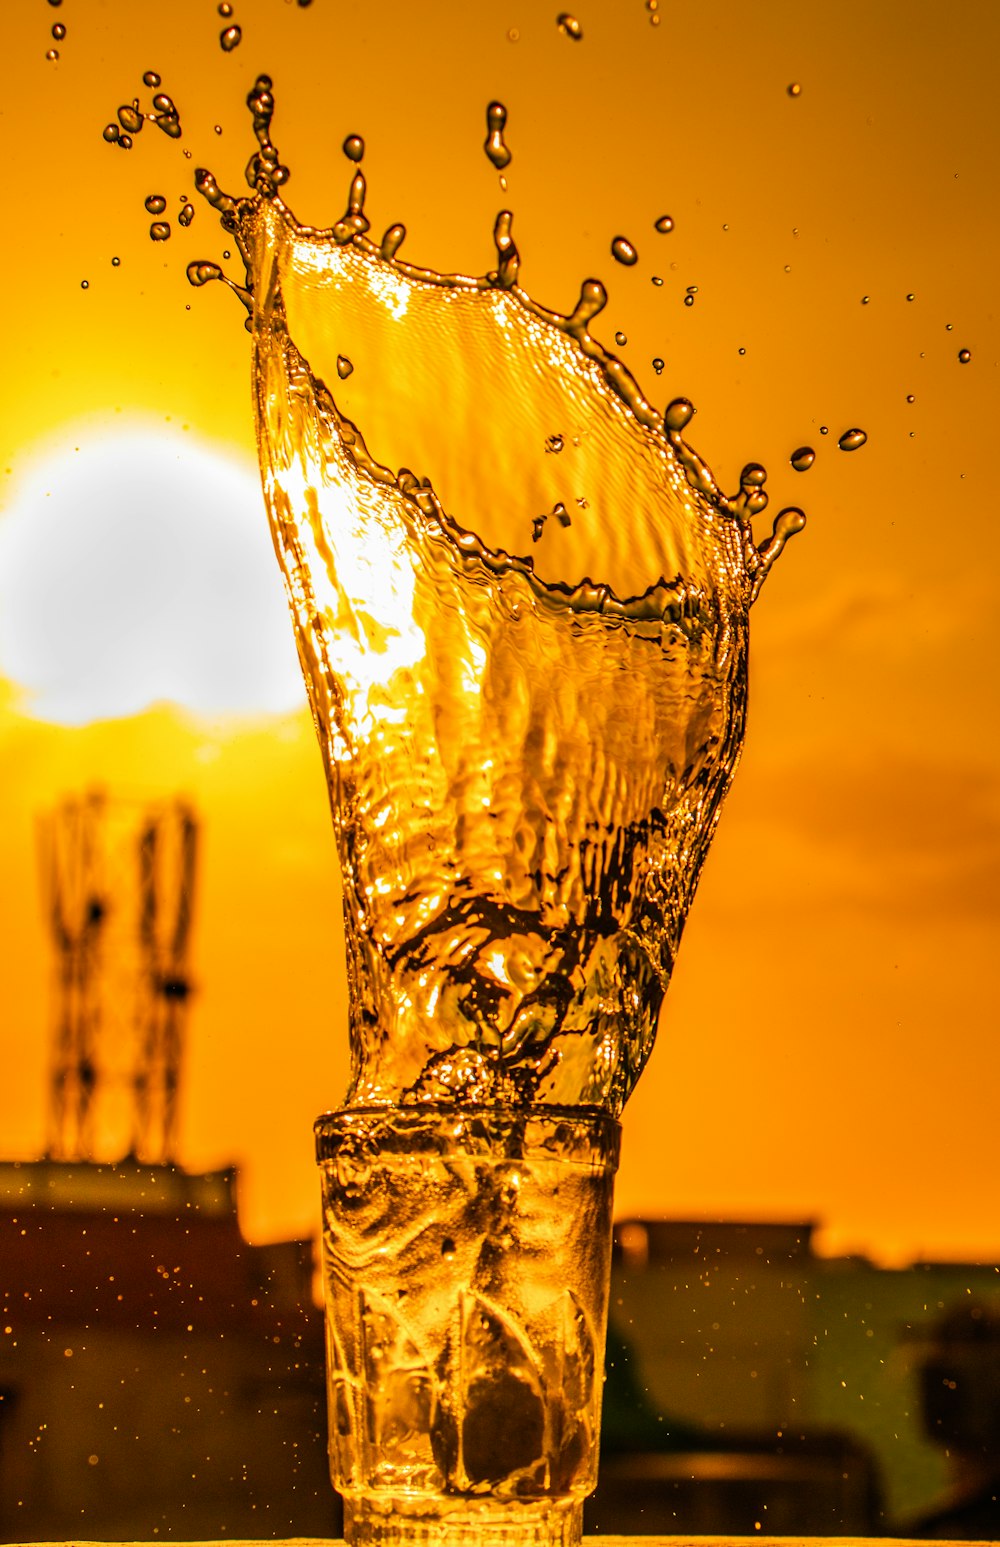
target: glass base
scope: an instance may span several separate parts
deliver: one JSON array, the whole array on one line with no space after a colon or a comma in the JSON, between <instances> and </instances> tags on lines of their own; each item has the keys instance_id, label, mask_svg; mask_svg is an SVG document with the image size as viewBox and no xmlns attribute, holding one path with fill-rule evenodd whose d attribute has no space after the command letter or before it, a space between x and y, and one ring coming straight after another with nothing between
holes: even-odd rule
<instances>
[{"instance_id":1,"label":"glass base","mask_svg":"<svg viewBox=\"0 0 1000 1547\"><path fill-rule=\"evenodd\" d=\"M436 1507L429 1509L426 1496L409 1494L394 1496L383 1493L355 1499L344 1497L344 1532L349 1547L456 1547L460 1542L462 1547L579 1547L582 1537L582 1503L575 1499L522 1502L512 1500L500 1504L494 1499L484 1499L480 1504L467 1498L455 1499L453 1506L444 1498L433 1501Z\"/></svg>"}]
</instances>

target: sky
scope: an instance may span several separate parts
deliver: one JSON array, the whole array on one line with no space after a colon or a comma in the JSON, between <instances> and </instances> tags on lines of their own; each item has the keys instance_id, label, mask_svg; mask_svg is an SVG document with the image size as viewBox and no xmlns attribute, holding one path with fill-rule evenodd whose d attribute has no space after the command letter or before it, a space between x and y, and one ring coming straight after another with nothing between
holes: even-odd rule
<instances>
[{"instance_id":1,"label":"sky","mask_svg":"<svg viewBox=\"0 0 1000 1547\"><path fill-rule=\"evenodd\" d=\"M881 1261L1000 1258L995 1121L1000 825L997 689L998 534L992 461L1000 341L992 261L1000 236L993 66L1000 43L1000 10L880 0L855 17L838 5L710 0L685 9L639 0L581 0L575 42L541 0L348 7L330 1L232 0L242 42L226 54L212 0L23 0L0 18L9 173L0 462L0 769L1 1151L28 1158L45 1147L52 962L38 879L36 819L59 799L97 785L130 799L192 798L203 824L179 1158L192 1169L239 1163L243 1224L253 1240L312 1231L318 1214L310 1121L342 1098L348 1073L339 883L321 765L299 682L257 480L249 384L249 343L239 306L220 284L193 291L183 272L194 258L224 262L225 237L192 186L199 164L236 190L253 143L243 99L261 69L276 82L275 137L292 172L287 199L302 221L329 225L346 203L345 135L363 134L373 227L405 221L412 260L443 271L484 272L500 198L513 209L525 288L565 312L588 274L603 278L611 298L595 332L619 352L654 404L687 395L699 409L688 436L729 491L751 459L767 466L773 510L799 504L809 516L752 610L750 722L745 752L691 914L653 1057L626 1111L618 1214L816 1220L824 1250L867 1252ZM100 132L153 68L181 110L180 142L148 125L125 153ZM481 150L490 99L507 104L508 193ZM152 243L144 199L164 195L171 239ZM640 262L624 269L609 255L616 234L635 241ZM838 436L856 426L868 435L859 451L839 452ZM818 453L806 474L788 464L803 443ZM197 212L186 230L175 217L189 196Z\"/></svg>"}]
</instances>

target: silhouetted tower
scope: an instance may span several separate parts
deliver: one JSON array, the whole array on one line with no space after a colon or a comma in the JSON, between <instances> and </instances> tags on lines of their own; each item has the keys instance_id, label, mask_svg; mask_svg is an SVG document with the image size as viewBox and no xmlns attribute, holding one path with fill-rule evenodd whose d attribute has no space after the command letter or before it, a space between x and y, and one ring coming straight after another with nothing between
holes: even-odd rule
<instances>
[{"instance_id":1,"label":"silhouetted tower","mask_svg":"<svg viewBox=\"0 0 1000 1547\"><path fill-rule=\"evenodd\" d=\"M120 1159L127 1153L150 1163L170 1163L176 1156L178 1088L190 987L188 960L197 848L197 825L191 809L179 799L148 807L111 799L97 791L63 801L39 825L42 871L56 960L49 1154L62 1159Z\"/></svg>"}]
</instances>

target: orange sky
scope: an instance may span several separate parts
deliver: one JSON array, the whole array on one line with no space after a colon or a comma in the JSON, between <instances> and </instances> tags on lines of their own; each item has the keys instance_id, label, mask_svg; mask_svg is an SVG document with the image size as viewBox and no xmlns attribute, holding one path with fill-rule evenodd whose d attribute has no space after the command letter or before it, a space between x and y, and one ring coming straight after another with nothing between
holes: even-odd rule
<instances>
[{"instance_id":1,"label":"orange sky","mask_svg":"<svg viewBox=\"0 0 1000 1547\"><path fill-rule=\"evenodd\" d=\"M581 43L558 34L554 7L531 0L476 6L233 0L244 41L225 56L212 0L135 5L127 0L24 0L1 18L6 142L20 148L4 250L3 528L55 445L87 444L137 421L253 464L247 337L222 287L190 291L183 266L224 246L205 206L164 245L148 241L144 196L163 191L174 215L200 161L235 189L251 146L243 96L260 68L275 76L276 138L294 173L288 199L301 218L323 225L340 214L346 189L345 133L364 134L373 226L405 220L413 262L482 272L501 193L481 149L486 101L497 95L509 106L510 194L526 287L543 302L568 311L586 274L600 274L612 293L598 336L628 335L621 353L654 403L687 394L700 409L690 437L728 490L749 459L769 467L772 508L801 503L811 517L753 610L751 721L746 753L693 910L657 1049L627 1112L619 1211L820 1219L826 1245L883 1255L1000 1256L995 1135L998 874L997 527L992 459L1000 345L992 260L1000 235L994 77L1000 11L885 0L852 17L840 5L706 0L651 25L644 0L580 0ZM1 689L0 926L4 968L0 1149L24 1157L43 1145L49 961L35 872L33 818L60 795L98 780L131 794L191 793L205 822L181 1156L192 1167L241 1162L245 1224L254 1237L311 1229L316 1210L309 1121L343 1094L346 1070L338 885L320 762L304 712L204 721L171 707L73 728L48 722L22 682ZM148 126L128 155L102 142L100 129L154 67L179 105L186 137L177 145ZM65 596L34 603L55 646L71 644ZM143 566L141 541L119 584L154 593L159 561ZM81 504L75 538L109 542L101 510ZM640 264L623 270L607 251L619 231L636 241ZM870 436L862 451L838 453L837 434L856 423ZM804 441L819 451L812 471L797 476L786 459ZM145 630L136 622L120 648L141 662ZM57 63L44 58L54 20L67 27ZM670 237L651 230L664 211L677 222Z\"/></svg>"}]
</instances>

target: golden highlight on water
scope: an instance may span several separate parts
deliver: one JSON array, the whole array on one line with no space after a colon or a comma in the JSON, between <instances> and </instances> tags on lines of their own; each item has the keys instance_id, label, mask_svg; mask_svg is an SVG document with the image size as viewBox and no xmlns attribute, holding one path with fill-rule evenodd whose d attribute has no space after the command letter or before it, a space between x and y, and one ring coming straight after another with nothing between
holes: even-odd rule
<instances>
[{"instance_id":1,"label":"golden highlight on water","mask_svg":"<svg viewBox=\"0 0 1000 1547\"><path fill-rule=\"evenodd\" d=\"M765 469L752 463L729 498L684 437L694 408L680 397L660 416L622 363L590 331L607 298L601 281L588 278L568 315L545 309L521 287L510 211L496 217L496 266L480 278L434 273L403 260L404 225L370 236L361 137L344 142L352 173L345 215L326 231L300 225L281 196L289 174L272 142L273 84L261 75L248 99L258 146L246 172L251 195L234 199L202 168L195 181L236 241L246 266L246 285L233 285L212 262L189 265L192 284L222 279L244 300L253 337L255 413L265 493L326 768L344 883L354 1075L348 1103L582 1103L618 1116L649 1054L689 904L742 746L746 705L748 611L785 541L805 524L800 509L781 510L766 541L755 545L750 520L766 508ZM489 105L487 152L496 167L508 163L502 104Z\"/></svg>"}]
</instances>

